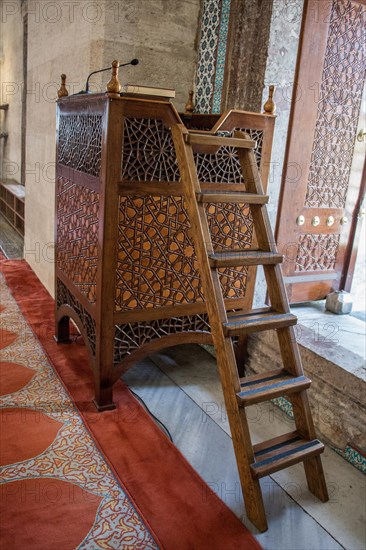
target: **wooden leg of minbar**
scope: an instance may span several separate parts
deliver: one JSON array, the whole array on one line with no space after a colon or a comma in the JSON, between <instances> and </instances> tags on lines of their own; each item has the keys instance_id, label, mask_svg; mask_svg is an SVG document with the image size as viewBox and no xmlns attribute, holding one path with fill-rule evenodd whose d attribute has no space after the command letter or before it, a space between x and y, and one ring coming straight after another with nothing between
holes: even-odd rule
<instances>
[{"instance_id":1,"label":"wooden leg of minbar","mask_svg":"<svg viewBox=\"0 0 366 550\"><path fill-rule=\"evenodd\" d=\"M102 412L108 410L112 410L116 408L116 406L113 402L113 386L109 385L103 388L102 385L99 381L95 381L95 397L93 402L98 412Z\"/></svg>"},{"instance_id":2,"label":"wooden leg of minbar","mask_svg":"<svg viewBox=\"0 0 366 550\"><path fill-rule=\"evenodd\" d=\"M55 335L54 337L55 341L59 344L69 344L73 342L70 338L70 321L69 317L63 317L58 321L56 321L55 331Z\"/></svg>"}]
</instances>

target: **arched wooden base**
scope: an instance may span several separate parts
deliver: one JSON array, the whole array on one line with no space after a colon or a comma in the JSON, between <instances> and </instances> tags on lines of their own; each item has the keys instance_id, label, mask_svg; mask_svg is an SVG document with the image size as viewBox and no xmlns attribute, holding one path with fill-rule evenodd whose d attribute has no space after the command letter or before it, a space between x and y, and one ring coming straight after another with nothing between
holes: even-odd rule
<instances>
[{"instance_id":1,"label":"arched wooden base","mask_svg":"<svg viewBox=\"0 0 366 550\"><path fill-rule=\"evenodd\" d=\"M80 318L74 310L68 305L64 304L57 310L55 318L55 339L57 343L62 344L66 343L68 344L73 342L70 338L70 325L69 320L72 319L80 333L83 339L88 351L89 361L92 367L94 363L94 356L92 351L88 340L86 331L82 322Z\"/></svg>"},{"instance_id":2,"label":"arched wooden base","mask_svg":"<svg viewBox=\"0 0 366 550\"><path fill-rule=\"evenodd\" d=\"M210 332L198 331L190 331L168 335L153 340L140 347L118 364L114 366L109 380L102 380L101 373L89 342L85 328L78 314L69 305L63 305L56 311L56 322L55 339L58 344L68 344L72 343L70 336L70 319L72 319L80 333L84 341L88 351L89 363L92 369L94 378L95 396L93 402L98 411L101 412L115 408L113 401L113 386L120 378L124 374L138 362L147 357L164 349L178 345L187 344L213 344L212 338Z\"/></svg>"},{"instance_id":3,"label":"arched wooden base","mask_svg":"<svg viewBox=\"0 0 366 550\"><path fill-rule=\"evenodd\" d=\"M200 332L187 331L187 332L178 334L168 335L152 341L137 349L134 353L127 357L120 363L116 367L117 373L117 378L119 378L138 362L152 354L156 353L164 349L178 345L187 344L213 344L211 334L207 332Z\"/></svg>"}]
</instances>

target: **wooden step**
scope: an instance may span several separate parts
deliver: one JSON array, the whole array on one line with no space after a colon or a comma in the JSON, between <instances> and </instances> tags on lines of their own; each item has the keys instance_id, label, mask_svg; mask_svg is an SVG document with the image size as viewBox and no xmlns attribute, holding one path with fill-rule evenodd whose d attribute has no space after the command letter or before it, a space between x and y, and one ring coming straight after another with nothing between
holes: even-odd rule
<instances>
[{"instance_id":1,"label":"wooden step","mask_svg":"<svg viewBox=\"0 0 366 550\"><path fill-rule=\"evenodd\" d=\"M226 267L260 265L280 264L283 260L283 256L276 252L267 252L259 250L227 250L223 251L217 251L213 254L209 254L210 265L215 268Z\"/></svg>"},{"instance_id":2,"label":"wooden step","mask_svg":"<svg viewBox=\"0 0 366 550\"><path fill-rule=\"evenodd\" d=\"M284 369L276 369L278 370L269 371L263 374L251 376L241 379L241 390L237 395L239 404L243 406L249 406L275 398L293 393L302 391L308 388L311 384L311 380L304 376L294 376Z\"/></svg>"},{"instance_id":3,"label":"wooden step","mask_svg":"<svg viewBox=\"0 0 366 550\"><path fill-rule=\"evenodd\" d=\"M256 313L254 310L253 313L245 313L245 314L238 312L230 316L227 322L223 324L224 332L225 336L233 336L274 329L284 328L295 325L297 322L297 318L295 315L288 313L280 313L270 310L266 313Z\"/></svg>"},{"instance_id":4,"label":"wooden step","mask_svg":"<svg viewBox=\"0 0 366 550\"><path fill-rule=\"evenodd\" d=\"M264 205L268 203L269 198L267 195L263 195L250 193L233 191L211 190L204 190L206 191L197 192L196 195L197 201L201 203L226 203L249 204L253 204Z\"/></svg>"},{"instance_id":5,"label":"wooden step","mask_svg":"<svg viewBox=\"0 0 366 550\"><path fill-rule=\"evenodd\" d=\"M254 149L256 146L256 141L248 139L235 138L218 136L207 134L198 134L194 133L192 134L187 134L186 140L189 144L194 145L201 145L221 147L229 147L249 149Z\"/></svg>"},{"instance_id":6,"label":"wooden step","mask_svg":"<svg viewBox=\"0 0 366 550\"><path fill-rule=\"evenodd\" d=\"M305 439L296 431L269 440L253 447L255 458L255 462L251 465L252 477L259 478L266 476L295 464L304 460L320 454L324 451L324 446L318 439L310 440Z\"/></svg>"}]
</instances>

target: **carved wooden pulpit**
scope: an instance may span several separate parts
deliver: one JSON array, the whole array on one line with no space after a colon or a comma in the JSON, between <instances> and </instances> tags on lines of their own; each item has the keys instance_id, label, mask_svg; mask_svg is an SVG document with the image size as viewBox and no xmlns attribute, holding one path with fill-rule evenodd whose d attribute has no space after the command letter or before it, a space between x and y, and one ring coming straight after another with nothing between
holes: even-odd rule
<instances>
[{"instance_id":1,"label":"carved wooden pulpit","mask_svg":"<svg viewBox=\"0 0 366 550\"><path fill-rule=\"evenodd\" d=\"M275 116L267 113L261 114L231 110L223 115L179 115L168 99L129 95L109 94L81 95L68 97L61 93L57 109L56 232L56 335L59 342L69 341L69 317L75 322L86 343L95 382L95 404L99 410L113 408L112 387L122 374L139 359L162 348L185 343L211 343L210 325L202 292L198 267L182 191L181 178L171 131L174 125L181 124L216 134L231 136L236 129L244 130L257 142L256 158L265 187L268 179ZM253 244L253 222L247 204L207 204L208 218L214 244L222 250L235 247L248 248ZM197 147L195 161L202 189L208 189L217 181L228 190L236 191L242 182L238 158L233 148L224 147L203 153ZM254 266L221 269L221 282L228 310L251 306L255 277Z\"/></svg>"},{"instance_id":2,"label":"carved wooden pulpit","mask_svg":"<svg viewBox=\"0 0 366 550\"><path fill-rule=\"evenodd\" d=\"M280 265L283 259L276 249L266 206L268 197L261 182L267 183L274 124L274 115L230 111L221 116L187 114L181 117L167 98L120 94L117 74L118 62L114 62L107 95L82 95L67 97L63 88L58 105L56 210L56 335L59 342L69 341L70 317L75 322L86 342L95 382L95 403L99 411L113 408L112 386L128 368L144 356L163 348L184 343L215 343L217 362L248 518L262 531L268 528L259 479L302 461L310 491L325 502L328 497L320 456L325 447L316 437L307 392L311 382L304 374L293 328L298 319L290 311ZM249 406L283 396L289 397L293 407L296 430L253 445L245 409ZM237 366L244 340L250 333L276 329L283 367L240 379ZM256 265L263 265L270 303L268 307L251 309ZM271 98L266 104L273 112Z\"/></svg>"}]
</instances>

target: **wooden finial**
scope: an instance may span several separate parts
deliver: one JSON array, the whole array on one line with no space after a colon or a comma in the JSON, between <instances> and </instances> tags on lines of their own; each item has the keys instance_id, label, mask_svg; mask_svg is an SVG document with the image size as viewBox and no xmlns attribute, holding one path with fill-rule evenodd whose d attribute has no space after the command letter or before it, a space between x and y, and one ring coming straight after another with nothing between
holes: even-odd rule
<instances>
[{"instance_id":1,"label":"wooden finial","mask_svg":"<svg viewBox=\"0 0 366 550\"><path fill-rule=\"evenodd\" d=\"M270 85L269 88L269 96L265 104L264 105L264 114L274 115L274 114L276 110L276 105L273 99L276 87L274 86L276 85Z\"/></svg>"},{"instance_id":2,"label":"wooden finial","mask_svg":"<svg viewBox=\"0 0 366 550\"><path fill-rule=\"evenodd\" d=\"M121 85L118 78L118 73L119 63L116 59L112 63L112 74L111 79L108 83L106 88L109 97L119 97L119 96L121 89Z\"/></svg>"},{"instance_id":3,"label":"wooden finial","mask_svg":"<svg viewBox=\"0 0 366 550\"><path fill-rule=\"evenodd\" d=\"M185 106L185 113L188 114L193 114L195 106L193 101L193 97L194 93L193 90L190 90L189 93L189 97L188 101Z\"/></svg>"},{"instance_id":4,"label":"wooden finial","mask_svg":"<svg viewBox=\"0 0 366 550\"><path fill-rule=\"evenodd\" d=\"M61 86L59 90L58 91L58 96L59 98L68 96L69 95L67 90L66 87L66 76L65 74L61 74Z\"/></svg>"}]
</instances>

